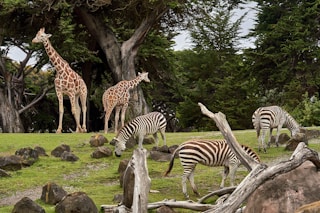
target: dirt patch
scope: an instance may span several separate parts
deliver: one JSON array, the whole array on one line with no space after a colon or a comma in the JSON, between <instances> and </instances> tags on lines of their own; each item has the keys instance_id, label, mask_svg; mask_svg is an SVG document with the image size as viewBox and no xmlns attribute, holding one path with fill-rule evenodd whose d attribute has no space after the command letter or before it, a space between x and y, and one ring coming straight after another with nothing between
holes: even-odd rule
<instances>
[{"instance_id":1,"label":"dirt patch","mask_svg":"<svg viewBox=\"0 0 320 213\"><path fill-rule=\"evenodd\" d=\"M0 206L3 206L14 205L20 200L24 197L28 197L32 200L35 200L40 199L42 191L42 187L38 187L30 189L23 191L14 193L13 195L3 198L0 199Z\"/></svg>"}]
</instances>

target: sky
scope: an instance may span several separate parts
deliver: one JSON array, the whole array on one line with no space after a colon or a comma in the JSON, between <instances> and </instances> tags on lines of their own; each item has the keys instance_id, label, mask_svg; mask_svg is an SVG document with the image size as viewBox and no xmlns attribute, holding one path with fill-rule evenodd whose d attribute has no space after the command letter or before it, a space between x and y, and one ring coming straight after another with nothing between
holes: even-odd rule
<instances>
[{"instance_id":1,"label":"sky","mask_svg":"<svg viewBox=\"0 0 320 213\"><path fill-rule=\"evenodd\" d=\"M255 21L254 20L256 16L257 11L256 10L256 3L252 2L250 2L242 6L245 9L239 9L235 11L235 19L239 18L241 16L246 12L248 12L248 13L243 20L242 24L241 25L240 36L244 36L244 35L248 34L249 30L254 28ZM190 37L187 31L181 31L179 35L174 38L174 40L176 43L175 47L174 45L174 50L179 50L190 49L192 45L192 43L190 39ZM251 48L255 47L254 46L254 39L247 40L243 39L240 41L240 47Z\"/></svg>"}]
</instances>

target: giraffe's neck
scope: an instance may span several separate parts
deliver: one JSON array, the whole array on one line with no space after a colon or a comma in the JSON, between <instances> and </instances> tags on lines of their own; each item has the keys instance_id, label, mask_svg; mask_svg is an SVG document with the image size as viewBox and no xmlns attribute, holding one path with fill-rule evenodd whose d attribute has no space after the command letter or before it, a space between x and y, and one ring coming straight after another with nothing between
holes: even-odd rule
<instances>
[{"instance_id":1,"label":"giraffe's neck","mask_svg":"<svg viewBox=\"0 0 320 213\"><path fill-rule=\"evenodd\" d=\"M142 81L141 76L136 77L135 79L128 81L128 88L131 89L135 87Z\"/></svg>"},{"instance_id":2,"label":"giraffe's neck","mask_svg":"<svg viewBox=\"0 0 320 213\"><path fill-rule=\"evenodd\" d=\"M54 66L55 67L58 74L59 75L63 72L65 72L69 69L65 69L66 66L68 66L68 64L59 54L53 47L51 44L51 43L47 38L47 40L43 42L44 46L44 47L51 62Z\"/></svg>"}]
</instances>

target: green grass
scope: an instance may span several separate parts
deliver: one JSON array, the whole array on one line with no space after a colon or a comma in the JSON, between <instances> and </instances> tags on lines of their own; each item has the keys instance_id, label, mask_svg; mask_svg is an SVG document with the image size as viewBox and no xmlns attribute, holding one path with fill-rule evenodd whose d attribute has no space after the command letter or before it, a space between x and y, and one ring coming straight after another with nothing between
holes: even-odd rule
<instances>
[{"instance_id":1,"label":"green grass","mask_svg":"<svg viewBox=\"0 0 320 213\"><path fill-rule=\"evenodd\" d=\"M44 148L49 156L45 158L41 156L37 162L31 166L18 171L10 172L11 178L0 178L0 199L34 188L41 188L49 182L53 182L61 186L69 193L77 191L84 191L93 200L99 209L102 204L118 204L112 201L115 194L122 194L123 190L119 184L118 166L120 161L124 159L130 159L132 154L132 149L126 150L120 159L114 156L108 158L94 159L89 156L96 148L89 146L90 137L96 133L76 134L52 134L48 133L40 134L6 134L4 133L0 135L0 156L13 155L19 148L40 146ZM159 192L151 192L148 198L150 203L167 199L184 200L181 187L181 176L183 171L178 159L176 159L173 169L168 177L162 177L168 166L168 162L158 162L148 159L148 165L149 175L151 179L151 189ZM256 151L259 155L262 161L266 163L275 162L286 159L293 153L285 151L283 147L277 148L272 146L266 154L258 152L258 146L254 130L246 130L244 131L232 131L239 143L248 145ZM204 195L213 190L218 189L221 181L221 177L222 167L212 168L201 165L197 165L195 176L195 182L201 195ZM181 143L192 138L206 138L211 139L224 138L219 131L211 132L171 133L166 133L168 146ZM53 149L62 144L66 144L70 146L74 154L78 156L80 160L76 162L66 162L52 156L50 154ZM45 204L40 200L41 192L36 202L44 208L47 213L54 213L55 206ZM239 183L248 173L242 165L237 173L236 183ZM13 205L0 207L0 212L12 212ZM311 141L310 148L320 151L320 144ZM190 186L188 183L188 192L191 199L196 201L197 197L193 194ZM105 135L109 141L114 137L114 134L110 133ZM149 150L154 146L146 144L145 148ZM227 179L226 186L229 186L229 179ZM109 147L113 150L113 146L106 144ZM163 142L160 138L160 146Z\"/></svg>"}]
</instances>

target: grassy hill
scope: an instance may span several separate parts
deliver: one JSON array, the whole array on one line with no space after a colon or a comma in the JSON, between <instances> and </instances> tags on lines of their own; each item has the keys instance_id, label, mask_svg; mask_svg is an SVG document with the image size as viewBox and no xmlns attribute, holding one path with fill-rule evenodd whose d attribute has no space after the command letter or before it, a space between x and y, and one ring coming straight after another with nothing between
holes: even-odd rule
<instances>
[{"instance_id":1,"label":"grassy hill","mask_svg":"<svg viewBox=\"0 0 320 213\"><path fill-rule=\"evenodd\" d=\"M61 186L69 193L79 191L86 192L89 197L93 200L99 209L102 204L116 204L113 200L115 194L122 194L122 189L119 184L119 175L117 171L119 163L122 159L130 159L132 154L133 149L126 150L120 159L114 156L108 158L96 159L91 158L90 155L96 148L89 145L90 137L96 133L74 134L54 134L50 133L34 134L10 134L2 133L0 136L0 156L13 155L19 148L40 146L44 148L49 156L45 158L41 156L37 162L31 166L18 171L10 172L11 178L0 178L0 212L11 212L15 203L25 196L33 197L39 205L45 209L47 213L54 213L55 206L44 204L40 199L42 187L49 182L53 182ZM149 202L154 202L168 199L185 200L182 193L181 182L182 168L178 159L175 160L174 167L169 176L164 178L163 174L168 167L168 162L158 162L148 159L148 165L149 175L151 179L151 187L152 193L149 194ZM244 131L232 131L239 143L248 145L256 151L263 162L269 165L288 158L292 153L284 150L284 147L277 148L273 145L268 151L268 153L258 153L258 146L255 130L248 130ZM210 190L218 189L221 181L221 173L223 168L212 168L200 165L196 165L195 180L201 195L205 195ZM224 138L219 131L211 132L166 133L168 146L181 143L189 139L196 138L204 138L211 139ZM76 162L67 162L50 155L51 151L61 144L66 144L70 146L73 153L81 159ZM236 182L239 183L248 172L242 165L237 173ZM310 142L309 147L318 151L320 150L320 146L317 139ZM191 199L196 201L197 197L193 193L188 184L188 191ZM109 141L114 137L114 133L109 133L105 136ZM144 146L147 150L151 150L153 144ZM105 144L107 146L114 150L113 146ZM225 184L229 187L229 178ZM163 144L160 136L160 146ZM282 132L288 132L285 128Z\"/></svg>"}]
</instances>

